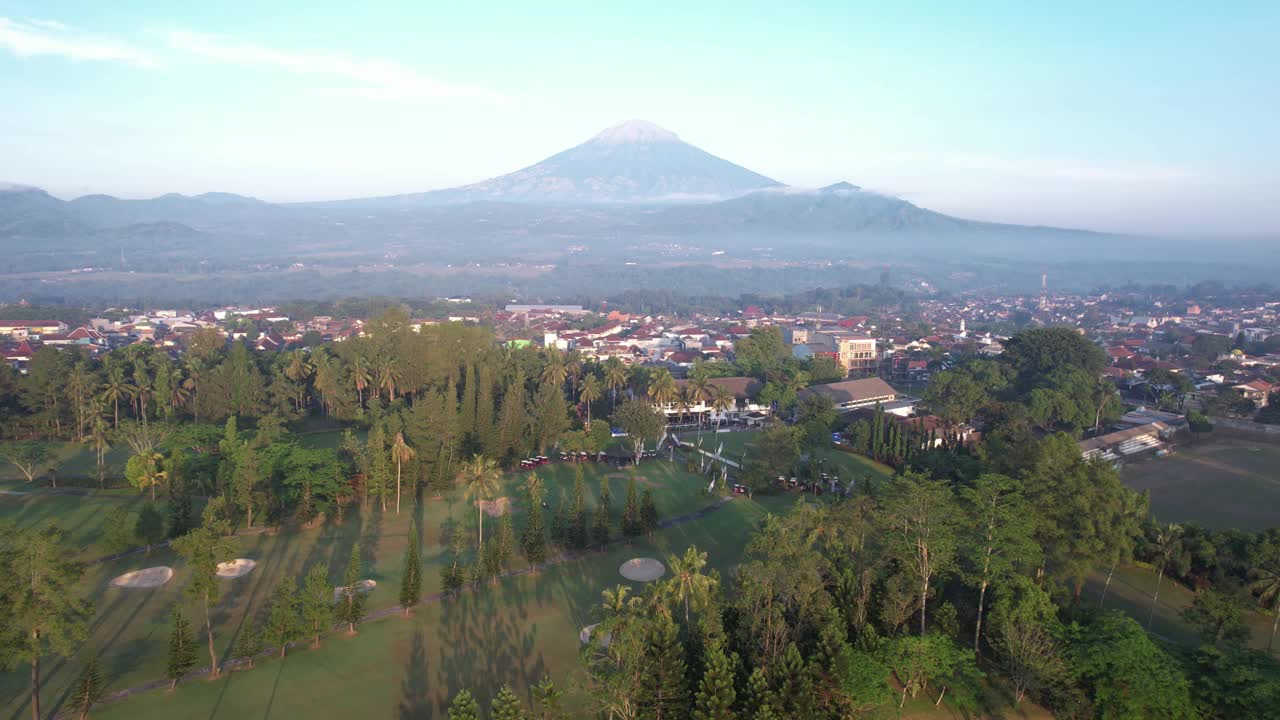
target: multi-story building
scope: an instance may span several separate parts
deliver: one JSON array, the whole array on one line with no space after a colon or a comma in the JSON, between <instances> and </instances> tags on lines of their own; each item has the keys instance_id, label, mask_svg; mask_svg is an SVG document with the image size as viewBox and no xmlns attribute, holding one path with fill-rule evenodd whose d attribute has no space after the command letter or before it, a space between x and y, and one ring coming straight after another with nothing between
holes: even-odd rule
<instances>
[{"instance_id":1,"label":"multi-story building","mask_svg":"<svg viewBox=\"0 0 1280 720\"><path fill-rule=\"evenodd\" d=\"M837 360L851 375L870 375L876 372L879 360L876 347L876 339L867 335L843 329L823 329L812 333L810 345L818 344L835 353Z\"/></svg>"}]
</instances>

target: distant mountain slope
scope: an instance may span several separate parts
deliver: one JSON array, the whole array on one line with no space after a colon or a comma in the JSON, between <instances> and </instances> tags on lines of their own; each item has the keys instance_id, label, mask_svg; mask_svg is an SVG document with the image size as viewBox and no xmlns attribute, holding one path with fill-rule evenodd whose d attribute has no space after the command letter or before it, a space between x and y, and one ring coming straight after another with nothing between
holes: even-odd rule
<instances>
[{"instance_id":1,"label":"distant mountain slope","mask_svg":"<svg viewBox=\"0 0 1280 720\"><path fill-rule=\"evenodd\" d=\"M678 135L645 121L632 120L609 128L583 143L521 170L469 185L438 191L330 203L326 206L456 204L483 200L540 204L578 204L699 201L718 200L765 188L781 187L781 183L706 152L679 139Z\"/></svg>"},{"instance_id":2,"label":"distant mountain slope","mask_svg":"<svg viewBox=\"0 0 1280 720\"><path fill-rule=\"evenodd\" d=\"M265 219L287 213L284 209L257 199L228 193L209 193L193 196L171 193L159 197L146 199L123 199L101 194L79 197L67 203L68 211L92 226L119 226L142 223L175 222L196 226L220 225L236 221Z\"/></svg>"}]
</instances>

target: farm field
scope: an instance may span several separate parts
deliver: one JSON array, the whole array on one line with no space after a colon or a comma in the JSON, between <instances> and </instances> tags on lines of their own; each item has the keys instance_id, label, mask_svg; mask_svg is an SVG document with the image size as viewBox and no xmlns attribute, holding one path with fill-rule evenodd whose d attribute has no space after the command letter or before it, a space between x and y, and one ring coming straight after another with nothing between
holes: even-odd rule
<instances>
[{"instance_id":1,"label":"farm field","mask_svg":"<svg viewBox=\"0 0 1280 720\"><path fill-rule=\"evenodd\" d=\"M1234 528L1255 531L1280 526L1280 445L1216 435L1190 445L1180 446L1174 455L1146 459L1126 466L1121 471L1122 480L1132 489L1150 491L1152 513L1160 522L1189 522L1217 529Z\"/></svg>"},{"instance_id":2,"label":"farm field","mask_svg":"<svg viewBox=\"0 0 1280 720\"><path fill-rule=\"evenodd\" d=\"M516 678L480 667L477 649L509 642L492 634L519 628L527 655L511 666L530 682L540 679L544 663L565 670L576 661L576 635L601 589L623 581L616 567L630 556L681 551L692 542L711 552L711 565L723 568L735 562L756 519L772 508L783 511L793 498L766 498L767 505L740 499L696 522L658 532L652 540L547 570L536 578L513 578L458 600L421 611L415 620L428 636L434 665L440 667L441 639L449 638L450 670L478 690L481 681ZM359 541L366 577L378 583L369 600L370 613L394 606L413 504L410 499L399 516L392 511L349 512L341 525L331 522L310 531L299 528L239 537L237 555L259 563L246 577L221 582L223 595L212 617L219 652L225 657L246 614L259 612L279 578L290 575L299 580L314 562L326 563L333 583L339 581L353 545ZM81 581L96 605L89 639L80 655L68 661L46 662L44 699L51 707L62 699L86 653L98 651L112 690L143 684L163 676L170 614L189 575L184 563L166 548L157 548L150 557L136 556L90 565ZM102 556L95 543L100 534L102 514L113 503L141 504L141 497L129 490L83 495L0 495L0 519L15 519L23 525L57 519L85 561ZM417 511L421 527L424 595L441 591L440 570L446 560L441 528L456 524L474 537L478 514L455 492L440 500L426 499ZM701 481L670 462L650 461L638 468L638 490L652 489L661 518L690 513L712 503ZM540 467L552 505L571 493L575 467L582 467L590 501L594 503L602 476L609 475L614 518L622 513L627 475L601 463L557 464ZM110 580L125 572L163 564L174 568L174 578L158 590L133 590L111 587ZM394 622L371 623L369 634L387 633L385 642L348 642L357 654L407 651L413 635ZM23 673L0 674L0 705L23 717L27 679ZM520 492L526 473L511 473L503 476L501 494L513 498L517 533L527 501ZM442 696L449 679L439 675L430 692ZM323 658L326 667L339 661L324 652L298 654ZM442 613L461 613L463 620L440 623ZM225 683L228 688L246 684L241 673ZM379 666L403 668L403 661L390 658ZM486 517L486 536L498 519ZM565 641L543 642L562 631Z\"/></svg>"}]
</instances>

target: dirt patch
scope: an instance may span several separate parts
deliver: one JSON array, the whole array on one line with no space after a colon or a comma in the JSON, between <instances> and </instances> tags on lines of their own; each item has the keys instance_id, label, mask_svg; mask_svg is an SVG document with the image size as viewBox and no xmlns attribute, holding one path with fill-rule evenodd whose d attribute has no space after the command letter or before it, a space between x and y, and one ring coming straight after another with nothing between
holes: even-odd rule
<instances>
[{"instance_id":1,"label":"dirt patch","mask_svg":"<svg viewBox=\"0 0 1280 720\"><path fill-rule=\"evenodd\" d=\"M512 513L516 511L514 500L506 495L492 500L476 500L474 504L481 509L488 515L492 517L500 517L505 514Z\"/></svg>"},{"instance_id":2,"label":"dirt patch","mask_svg":"<svg viewBox=\"0 0 1280 720\"><path fill-rule=\"evenodd\" d=\"M110 584L116 587L135 589L144 589L160 587L166 584L173 577L173 568L166 566L157 566L126 573L113 579Z\"/></svg>"},{"instance_id":3,"label":"dirt patch","mask_svg":"<svg viewBox=\"0 0 1280 720\"><path fill-rule=\"evenodd\" d=\"M376 581L370 579L366 579L358 582L355 586L356 591L362 593L368 593L375 589L377 585ZM346 588L345 586L334 587L334 601L336 602L341 599L345 592Z\"/></svg>"},{"instance_id":4,"label":"dirt patch","mask_svg":"<svg viewBox=\"0 0 1280 720\"><path fill-rule=\"evenodd\" d=\"M620 574L625 578L632 581L647 582L657 580L666 574L666 568L661 562L653 558L633 558L623 563L619 569Z\"/></svg>"},{"instance_id":5,"label":"dirt patch","mask_svg":"<svg viewBox=\"0 0 1280 720\"><path fill-rule=\"evenodd\" d=\"M224 562L217 565L216 573L218 577L225 579L232 579L241 577L249 573L256 565L256 561L251 559L243 558L238 558L231 561Z\"/></svg>"}]
</instances>

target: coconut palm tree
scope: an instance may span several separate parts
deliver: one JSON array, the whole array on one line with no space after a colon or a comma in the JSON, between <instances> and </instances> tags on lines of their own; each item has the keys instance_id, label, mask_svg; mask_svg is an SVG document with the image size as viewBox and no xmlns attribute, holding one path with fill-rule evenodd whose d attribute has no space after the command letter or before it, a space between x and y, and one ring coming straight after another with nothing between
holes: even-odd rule
<instances>
[{"instance_id":1,"label":"coconut palm tree","mask_svg":"<svg viewBox=\"0 0 1280 720\"><path fill-rule=\"evenodd\" d=\"M199 387L204 376L206 369L204 360L192 354L187 354L184 358L184 370L185 378L180 384L188 394L189 401L196 400ZM193 415L196 422L199 422L199 403L192 402Z\"/></svg>"},{"instance_id":2,"label":"coconut palm tree","mask_svg":"<svg viewBox=\"0 0 1280 720\"><path fill-rule=\"evenodd\" d=\"M587 416L587 426L589 429L591 422L591 403L599 399L602 394L600 383L595 374L586 374L579 385L579 397L580 401L586 404Z\"/></svg>"},{"instance_id":3,"label":"coconut palm tree","mask_svg":"<svg viewBox=\"0 0 1280 720\"><path fill-rule=\"evenodd\" d=\"M108 358L106 362L106 379L100 396L107 402L113 403L113 429L119 426L119 402L121 398L127 397L128 387L123 368L117 363Z\"/></svg>"},{"instance_id":4,"label":"coconut palm tree","mask_svg":"<svg viewBox=\"0 0 1280 720\"><path fill-rule=\"evenodd\" d=\"M1259 603L1265 606L1271 604L1273 611L1273 626L1267 648L1269 654L1272 650L1278 627L1280 627L1280 532L1272 530L1265 534L1253 552L1250 589L1257 594Z\"/></svg>"},{"instance_id":5,"label":"coconut palm tree","mask_svg":"<svg viewBox=\"0 0 1280 720\"><path fill-rule=\"evenodd\" d=\"M682 423L686 416L698 402L698 398L695 391L687 385L678 387L675 399L676 404L680 412L680 419Z\"/></svg>"},{"instance_id":6,"label":"coconut palm tree","mask_svg":"<svg viewBox=\"0 0 1280 720\"><path fill-rule=\"evenodd\" d=\"M105 414L105 407L100 399L91 404L89 425L88 444L94 450L100 488L105 488L105 454L110 448L110 430L107 424Z\"/></svg>"},{"instance_id":7,"label":"coconut palm tree","mask_svg":"<svg viewBox=\"0 0 1280 720\"><path fill-rule=\"evenodd\" d=\"M711 403L713 410L722 415L726 411L736 405L736 398L727 388L720 384L711 384ZM718 418L717 425L720 422Z\"/></svg>"},{"instance_id":8,"label":"coconut palm tree","mask_svg":"<svg viewBox=\"0 0 1280 720\"><path fill-rule=\"evenodd\" d=\"M563 393L563 386L569 374L569 369L565 362L564 356L556 350L552 349L548 351L548 361L541 374L541 378L542 382L561 388Z\"/></svg>"},{"instance_id":9,"label":"coconut palm tree","mask_svg":"<svg viewBox=\"0 0 1280 720\"><path fill-rule=\"evenodd\" d=\"M686 624L689 619L691 605L703 608L708 604L716 584L715 579L702 572L707 562L707 552L698 552L696 547L690 546L683 557L672 555L667 559L672 575L666 586L666 594L669 599L684 605Z\"/></svg>"},{"instance_id":10,"label":"coconut palm tree","mask_svg":"<svg viewBox=\"0 0 1280 720\"><path fill-rule=\"evenodd\" d=\"M136 478L136 484L139 489L149 489L152 503L156 498L156 487L164 482L167 477L167 473L161 469L162 455L156 451L137 456L142 460L139 464L139 472Z\"/></svg>"},{"instance_id":11,"label":"coconut palm tree","mask_svg":"<svg viewBox=\"0 0 1280 720\"><path fill-rule=\"evenodd\" d=\"M285 365L284 374L290 380L298 384L298 389L295 401L297 409L301 411L305 402L306 382L311 376L315 369L305 352L300 349L295 349L289 353Z\"/></svg>"},{"instance_id":12,"label":"coconut palm tree","mask_svg":"<svg viewBox=\"0 0 1280 720\"><path fill-rule=\"evenodd\" d=\"M371 376L368 364L363 355L358 352L353 355L351 370L352 379L358 394L358 400L360 407L363 407L363 392L368 386L371 380Z\"/></svg>"},{"instance_id":13,"label":"coconut palm tree","mask_svg":"<svg viewBox=\"0 0 1280 720\"><path fill-rule=\"evenodd\" d=\"M651 380L648 389L648 394L650 398L658 407L663 409L672 403L677 392L677 387L674 380L669 371L664 368L657 372Z\"/></svg>"},{"instance_id":14,"label":"coconut palm tree","mask_svg":"<svg viewBox=\"0 0 1280 720\"><path fill-rule=\"evenodd\" d=\"M545 482L535 473L530 473L527 478L524 484L524 488L530 497L531 502L539 503L545 489Z\"/></svg>"},{"instance_id":15,"label":"coconut palm tree","mask_svg":"<svg viewBox=\"0 0 1280 720\"><path fill-rule=\"evenodd\" d=\"M1149 613L1147 627L1149 630L1152 622L1159 592L1164 573L1176 552L1180 549L1184 531L1180 525L1171 523L1164 527L1158 527L1154 541L1156 552L1156 563L1158 576Z\"/></svg>"},{"instance_id":16,"label":"coconut palm tree","mask_svg":"<svg viewBox=\"0 0 1280 720\"><path fill-rule=\"evenodd\" d=\"M410 460L416 455L416 451L406 443L402 432L397 432L393 441L391 450L397 464L396 489L396 514L400 513L401 480L402 464Z\"/></svg>"},{"instance_id":17,"label":"coconut palm tree","mask_svg":"<svg viewBox=\"0 0 1280 720\"><path fill-rule=\"evenodd\" d=\"M499 478L501 474L496 462L481 455L474 455L470 461L465 462L457 477L464 484L464 498L476 502L479 522L479 534L478 551L482 553L483 549L483 531L484 501L490 500L497 491Z\"/></svg>"},{"instance_id":18,"label":"coconut palm tree","mask_svg":"<svg viewBox=\"0 0 1280 720\"><path fill-rule=\"evenodd\" d=\"M580 381L584 372L582 356L577 350L570 350L565 357L565 365L567 378L570 382L571 389L576 389L580 387Z\"/></svg>"},{"instance_id":19,"label":"coconut palm tree","mask_svg":"<svg viewBox=\"0 0 1280 720\"><path fill-rule=\"evenodd\" d=\"M711 386L705 370L699 366L695 366L694 370L690 375L686 387L692 391L695 405L702 403L710 397L711 391ZM702 412L697 415L699 429L701 428Z\"/></svg>"},{"instance_id":20,"label":"coconut palm tree","mask_svg":"<svg viewBox=\"0 0 1280 720\"><path fill-rule=\"evenodd\" d=\"M132 390L132 394L137 404L137 411L144 424L148 422L147 399L154 394L154 382L144 363L139 363L134 366Z\"/></svg>"},{"instance_id":21,"label":"coconut palm tree","mask_svg":"<svg viewBox=\"0 0 1280 720\"><path fill-rule=\"evenodd\" d=\"M336 360L333 355L322 349L315 351L313 363L314 371L314 385L321 397L323 409L326 415L330 413L332 408L332 399L337 394L339 385L339 375L340 369Z\"/></svg>"},{"instance_id":22,"label":"coconut palm tree","mask_svg":"<svg viewBox=\"0 0 1280 720\"><path fill-rule=\"evenodd\" d=\"M617 357L611 356L603 364L605 383L610 392L613 406L616 410L616 399L618 391L627 386L627 371L626 367Z\"/></svg>"},{"instance_id":23,"label":"coconut palm tree","mask_svg":"<svg viewBox=\"0 0 1280 720\"><path fill-rule=\"evenodd\" d=\"M393 357L387 357L380 364L378 372L378 383L379 391L387 391L389 402L394 402L396 397L398 387L400 386L402 379L402 375L398 368L397 358Z\"/></svg>"}]
</instances>

